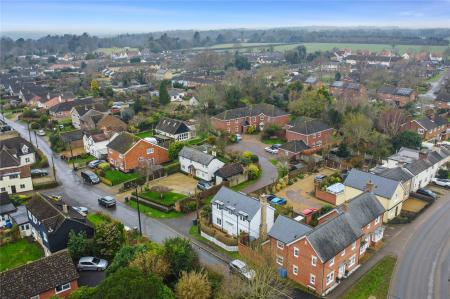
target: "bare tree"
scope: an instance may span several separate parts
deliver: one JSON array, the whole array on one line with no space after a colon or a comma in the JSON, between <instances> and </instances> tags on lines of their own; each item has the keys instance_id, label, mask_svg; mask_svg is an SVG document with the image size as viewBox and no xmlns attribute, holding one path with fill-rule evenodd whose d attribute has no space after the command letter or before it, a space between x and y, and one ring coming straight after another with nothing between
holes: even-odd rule
<instances>
[{"instance_id":1,"label":"bare tree","mask_svg":"<svg viewBox=\"0 0 450 299\"><path fill-rule=\"evenodd\" d=\"M378 126L381 131L386 134L392 137L398 134L400 130L401 124L402 124L406 121L406 117L403 111L399 109L392 108L382 112L378 120Z\"/></svg>"}]
</instances>

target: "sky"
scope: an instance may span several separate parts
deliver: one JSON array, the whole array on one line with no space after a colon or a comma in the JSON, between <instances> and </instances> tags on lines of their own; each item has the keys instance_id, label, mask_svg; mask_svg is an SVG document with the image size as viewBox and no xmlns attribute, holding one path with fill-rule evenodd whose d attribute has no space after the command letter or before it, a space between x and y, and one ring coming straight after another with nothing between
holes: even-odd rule
<instances>
[{"instance_id":1,"label":"sky","mask_svg":"<svg viewBox=\"0 0 450 299\"><path fill-rule=\"evenodd\" d=\"M235 0L221 1L216 0L192 1L112 0L0 0L0 31L4 34L11 32L74 33L107 34L146 32L181 29L205 30L210 29L241 28L262 28L308 26L394 26L418 28L423 27L450 27L450 0L307 0L239 1Z\"/></svg>"}]
</instances>

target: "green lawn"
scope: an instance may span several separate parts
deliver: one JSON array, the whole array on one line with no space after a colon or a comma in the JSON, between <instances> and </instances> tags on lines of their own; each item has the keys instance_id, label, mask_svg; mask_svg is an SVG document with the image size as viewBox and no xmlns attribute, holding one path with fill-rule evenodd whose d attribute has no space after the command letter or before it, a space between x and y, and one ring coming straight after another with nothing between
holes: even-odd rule
<instances>
[{"instance_id":1,"label":"green lawn","mask_svg":"<svg viewBox=\"0 0 450 299\"><path fill-rule=\"evenodd\" d=\"M113 186L114 185L120 184L133 179L140 177L141 176L137 173L124 173L118 170L110 169L109 169L105 171L105 178L112 182Z\"/></svg>"},{"instance_id":2,"label":"green lawn","mask_svg":"<svg viewBox=\"0 0 450 299\"><path fill-rule=\"evenodd\" d=\"M190 145L199 145L203 143L208 139L203 137L202 137L198 136L200 137L196 137L186 142Z\"/></svg>"},{"instance_id":3,"label":"green lawn","mask_svg":"<svg viewBox=\"0 0 450 299\"><path fill-rule=\"evenodd\" d=\"M152 137L153 135L152 131L142 131L144 132L140 132L134 135L136 135L136 136L143 139L144 138L148 137Z\"/></svg>"},{"instance_id":4,"label":"green lawn","mask_svg":"<svg viewBox=\"0 0 450 299\"><path fill-rule=\"evenodd\" d=\"M161 211L155 209L147 206L145 206L142 204L140 204L140 211L141 213L153 218L174 218L179 217L183 215L183 213L175 211L168 212L168 213ZM127 202L127 205L137 210L137 203L134 201L131 201L131 200Z\"/></svg>"},{"instance_id":5,"label":"green lawn","mask_svg":"<svg viewBox=\"0 0 450 299\"><path fill-rule=\"evenodd\" d=\"M0 247L0 272L9 269L25 264L28 262L34 261L44 256L43 250L37 242L31 243L24 239L22 239L14 243L10 243Z\"/></svg>"},{"instance_id":6,"label":"green lawn","mask_svg":"<svg viewBox=\"0 0 450 299\"><path fill-rule=\"evenodd\" d=\"M396 258L392 256L386 256L379 262L367 273L353 286L347 291L343 297L345 299L366 299L372 297L372 298L383 299L387 298L390 282L391 277L396 263Z\"/></svg>"},{"instance_id":7,"label":"green lawn","mask_svg":"<svg viewBox=\"0 0 450 299\"><path fill-rule=\"evenodd\" d=\"M96 157L89 155L85 156L87 157L82 157L71 159L64 160L65 162L69 164L75 163L76 164L85 164L89 162L97 159Z\"/></svg>"},{"instance_id":8,"label":"green lawn","mask_svg":"<svg viewBox=\"0 0 450 299\"><path fill-rule=\"evenodd\" d=\"M269 139L265 139L261 141L265 144L271 145L276 144L283 144L286 142L283 139L279 138L271 138Z\"/></svg>"},{"instance_id":9,"label":"green lawn","mask_svg":"<svg viewBox=\"0 0 450 299\"><path fill-rule=\"evenodd\" d=\"M89 222L96 226L101 223L106 221L109 222L110 220L111 219L107 216L101 213L92 213L94 214L89 213L86 218L87 218Z\"/></svg>"},{"instance_id":10,"label":"green lawn","mask_svg":"<svg viewBox=\"0 0 450 299\"><path fill-rule=\"evenodd\" d=\"M152 191L146 191L144 192L139 194L139 196L150 201L166 206L172 206L178 201L184 198L186 198L186 195L181 194L173 192L167 192L163 193L162 199L160 193Z\"/></svg>"},{"instance_id":11,"label":"green lawn","mask_svg":"<svg viewBox=\"0 0 450 299\"><path fill-rule=\"evenodd\" d=\"M252 179L234 186L230 188L235 191L240 191L253 184L258 180L256 179Z\"/></svg>"},{"instance_id":12,"label":"green lawn","mask_svg":"<svg viewBox=\"0 0 450 299\"><path fill-rule=\"evenodd\" d=\"M237 252L230 252L211 242L205 238L201 236L196 225L194 225L189 229L189 234L195 239L199 241L208 245L213 248L217 251L221 252L229 256L233 259L240 259L239 253Z\"/></svg>"}]
</instances>

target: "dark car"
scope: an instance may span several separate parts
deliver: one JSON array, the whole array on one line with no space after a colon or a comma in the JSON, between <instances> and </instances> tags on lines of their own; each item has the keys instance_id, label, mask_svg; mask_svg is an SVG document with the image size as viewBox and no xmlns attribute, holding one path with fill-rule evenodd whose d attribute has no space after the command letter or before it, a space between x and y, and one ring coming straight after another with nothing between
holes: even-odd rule
<instances>
[{"instance_id":1,"label":"dark car","mask_svg":"<svg viewBox=\"0 0 450 299\"><path fill-rule=\"evenodd\" d=\"M197 188L203 191L210 190L208 189L212 188L212 184L208 182L204 181L199 181L197 185Z\"/></svg>"},{"instance_id":2,"label":"dark car","mask_svg":"<svg viewBox=\"0 0 450 299\"><path fill-rule=\"evenodd\" d=\"M98 201L99 205L103 206L107 208L111 207L115 207L116 205L116 201L114 197L110 196L105 196L98 199Z\"/></svg>"},{"instance_id":3,"label":"dark car","mask_svg":"<svg viewBox=\"0 0 450 299\"><path fill-rule=\"evenodd\" d=\"M92 184L95 184L100 183L100 179L99 178L94 172L90 171L82 171L81 173L81 177L83 178L85 182Z\"/></svg>"},{"instance_id":4,"label":"dark car","mask_svg":"<svg viewBox=\"0 0 450 299\"><path fill-rule=\"evenodd\" d=\"M39 177L46 176L48 175L48 171L45 169L32 169L31 172L32 177Z\"/></svg>"},{"instance_id":5,"label":"dark car","mask_svg":"<svg viewBox=\"0 0 450 299\"><path fill-rule=\"evenodd\" d=\"M435 193L430 190L424 188L420 188L415 192L422 195L428 196L434 199L438 198L437 197L436 193Z\"/></svg>"},{"instance_id":6,"label":"dark car","mask_svg":"<svg viewBox=\"0 0 450 299\"><path fill-rule=\"evenodd\" d=\"M96 168L99 164L106 162L107 161L101 160L94 160L88 163L88 167L92 169Z\"/></svg>"}]
</instances>

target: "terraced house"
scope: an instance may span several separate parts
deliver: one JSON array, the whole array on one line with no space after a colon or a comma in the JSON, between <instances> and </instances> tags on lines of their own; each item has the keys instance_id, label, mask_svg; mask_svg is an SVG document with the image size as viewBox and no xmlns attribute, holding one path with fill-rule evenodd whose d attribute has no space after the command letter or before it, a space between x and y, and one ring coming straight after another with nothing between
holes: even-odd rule
<instances>
[{"instance_id":1,"label":"terraced house","mask_svg":"<svg viewBox=\"0 0 450 299\"><path fill-rule=\"evenodd\" d=\"M218 130L226 131L230 133L246 133L248 126L254 126L257 130L261 130L270 125L275 125L282 127L288 123L289 119L289 113L286 112L273 105L263 103L261 104L256 104L244 107L227 110L210 118L214 128Z\"/></svg>"},{"instance_id":2,"label":"terraced house","mask_svg":"<svg viewBox=\"0 0 450 299\"><path fill-rule=\"evenodd\" d=\"M400 107L402 107L411 102L415 101L417 94L413 89L409 88L398 88L390 86L383 86L376 90L376 95L377 99L385 102L392 103Z\"/></svg>"}]
</instances>

